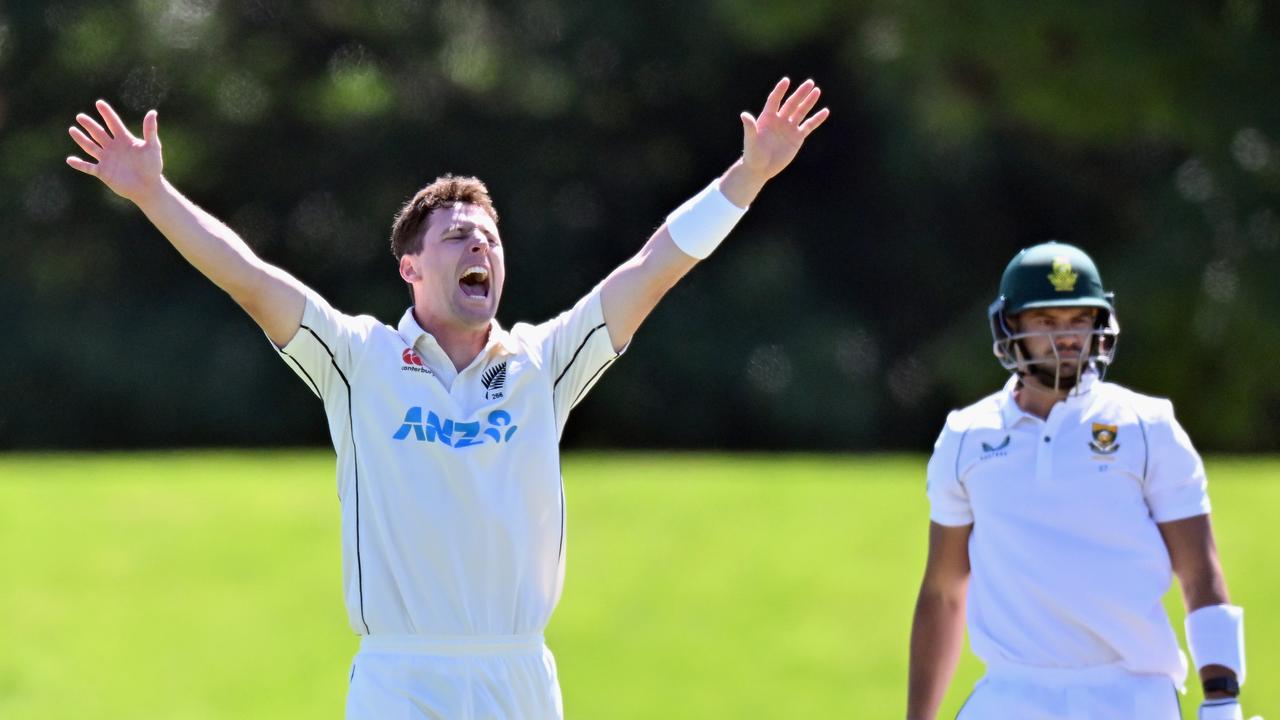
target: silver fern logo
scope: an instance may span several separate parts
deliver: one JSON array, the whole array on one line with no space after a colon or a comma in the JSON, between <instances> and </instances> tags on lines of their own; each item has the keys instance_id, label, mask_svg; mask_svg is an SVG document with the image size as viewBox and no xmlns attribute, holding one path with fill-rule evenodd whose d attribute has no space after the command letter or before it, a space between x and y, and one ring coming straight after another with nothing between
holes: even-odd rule
<instances>
[{"instance_id":1,"label":"silver fern logo","mask_svg":"<svg viewBox=\"0 0 1280 720\"><path fill-rule=\"evenodd\" d=\"M482 374L481 382L485 389L485 399L499 399L504 396L503 389L506 377L507 369L507 362L504 361L489 368Z\"/></svg>"}]
</instances>

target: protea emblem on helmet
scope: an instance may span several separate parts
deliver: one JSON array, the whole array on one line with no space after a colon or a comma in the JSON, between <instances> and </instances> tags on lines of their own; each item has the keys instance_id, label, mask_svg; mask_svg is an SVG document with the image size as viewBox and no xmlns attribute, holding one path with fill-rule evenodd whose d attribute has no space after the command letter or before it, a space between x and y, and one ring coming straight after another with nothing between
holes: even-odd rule
<instances>
[{"instance_id":1,"label":"protea emblem on helmet","mask_svg":"<svg viewBox=\"0 0 1280 720\"><path fill-rule=\"evenodd\" d=\"M1073 271L1070 260L1063 255L1053 258L1051 271L1047 278L1057 292L1070 292L1074 291L1079 274Z\"/></svg>"}]
</instances>

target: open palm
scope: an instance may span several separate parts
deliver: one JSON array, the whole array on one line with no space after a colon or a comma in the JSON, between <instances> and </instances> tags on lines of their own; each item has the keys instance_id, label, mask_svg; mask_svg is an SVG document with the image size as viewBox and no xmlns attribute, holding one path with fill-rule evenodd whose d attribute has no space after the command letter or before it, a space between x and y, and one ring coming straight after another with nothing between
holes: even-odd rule
<instances>
[{"instance_id":1,"label":"open palm","mask_svg":"<svg viewBox=\"0 0 1280 720\"><path fill-rule=\"evenodd\" d=\"M775 86L767 98L763 110L757 118L745 112L740 115L744 128L743 163L751 173L766 180L778 174L793 160L807 136L823 123L829 115L829 110L824 108L806 118L818 101L821 91L811 79L803 82L790 97L785 97L791 81L784 77Z\"/></svg>"},{"instance_id":2,"label":"open palm","mask_svg":"<svg viewBox=\"0 0 1280 720\"><path fill-rule=\"evenodd\" d=\"M66 158L67 164L75 169L98 178L114 192L123 197L134 201L160 185L163 164L160 140L158 136L158 118L155 110L148 111L143 121L143 135L141 139L131 134L115 110L105 100L98 100L95 105L103 121L102 125L84 112L75 116L80 127L71 126L69 135L83 151L97 162L90 162L75 156Z\"/></svg>"}]
</instances>

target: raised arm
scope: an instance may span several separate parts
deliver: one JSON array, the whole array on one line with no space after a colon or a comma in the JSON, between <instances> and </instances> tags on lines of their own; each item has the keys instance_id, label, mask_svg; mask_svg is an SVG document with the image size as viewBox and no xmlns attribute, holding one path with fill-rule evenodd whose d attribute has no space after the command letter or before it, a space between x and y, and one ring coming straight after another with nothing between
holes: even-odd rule
<instances>
[{"instance_id":1,"label":"raised arm","mask_svg":"<svg viewBox=\"0 0 1280 720\"><path fill-rule=\"evenodd\" d=\"M298 330L304 307L304 285L284 271L261 260L231 229L180 194L162 174L163 162L156 110L149 111L143 119L143 138L134 137L110 104L102 100L95 103L103 124L83 112L75 117L79 125L68 129L73 140L95 163L71 155L66 161L71 167L101 180L112 191L136 204L188 262L226 292L252 317L277 346L285 346Z\"/></svg>"},{"instance_id":2,"label":"raised arm","mask_svg":"<svg viewBox=\"0 0 1280 720\"><path fill-rule=\"evenodd\" d=\"M967 586L970 573L968 542L973 525L952 527L930 522L927 564L916 604L910 642L907 720L932 720L936 717L958 662L963 646Z\"/></svg>"},{"instance_id":3,"label":"raised arm","mask_svg":"<svg viewBox=\"0 0 1280 720\"><path fill-rule=\"evenodd\" d=\"M743 128L743 154L708 191L690 201L672 216L688 210L687 217L705 216L709 204L722 203L733 207L711 208L712 215L731 215L727 223L685 222L684 235L673 240L670 218L656 231L637 254L612 272L604 282L601 298L606 325L615 350L619 351L628 344L639 326L669 289L709 252L730 228L737 215L747 208L767 182L791 163L807 136L823 123L830 113L826 108L809 115L819 99L820 91L811 79L802 83L790 97L786 96L791 81L784 77L770 93L758 118L744 111L740 116Z\"/></svg>"}]
</instances>

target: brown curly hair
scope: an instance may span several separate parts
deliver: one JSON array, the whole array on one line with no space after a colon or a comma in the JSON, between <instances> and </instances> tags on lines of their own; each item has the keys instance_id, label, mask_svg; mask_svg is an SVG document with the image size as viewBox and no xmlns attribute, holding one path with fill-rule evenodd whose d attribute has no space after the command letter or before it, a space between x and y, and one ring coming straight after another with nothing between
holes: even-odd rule
<instances>
[{"instance_id":1,"label":"brown curly hair","mask_svg":"<svg viewBox=\"0 0 1280 720\"><path fill-rule=\"evenodd\" d=\"M395 217L390 240L392 253L398 260L405 255L419 252L422 246L423 234L422 229L432 211L438 208L450 206L457 202L473 204L481 208L497 223L498 216L486 185L476 177L446 174L420 190L402 207Z\"/></svg>"}]
</instances>

